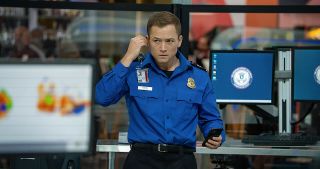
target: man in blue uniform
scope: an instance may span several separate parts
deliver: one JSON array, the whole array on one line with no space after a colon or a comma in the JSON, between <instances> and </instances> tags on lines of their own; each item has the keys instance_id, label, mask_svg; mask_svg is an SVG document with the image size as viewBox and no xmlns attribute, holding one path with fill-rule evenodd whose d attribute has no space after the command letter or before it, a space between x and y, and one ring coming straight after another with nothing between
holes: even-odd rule
<instances>
[{"instance_id":1,"label":"man in blue uniform","mask_svg":"<svg viewBox=\"0 0 320 169\"><path fill-rule=\"evenodd\" d=\"M213 87L207 72L191 64L178 50L182 43L181 26L179 19L174 15L168 12L159 12L150 17L147 26L148 36L139 35L131 39L126 53L119 63L109 72L105 74L96 86L96 102L104 106L116 103L123 96L125 96L128 109L130 122L128 132L128 140L131 145L131 150L128 155L124 165L125 169L135 168L136 169L161 169L168 168L173 169L197 168L195 158L193 154L196 144L196 128L198 124L206 137L212 128L223 128L223 124L216 106L215 97ZM224 132L218 137L211 137L206 144L207 147L214 149L219 147L225 138ZM135 61L143 47L147 47L150 52L145 57L144 61Z\"/></svg>"}]
</instances>

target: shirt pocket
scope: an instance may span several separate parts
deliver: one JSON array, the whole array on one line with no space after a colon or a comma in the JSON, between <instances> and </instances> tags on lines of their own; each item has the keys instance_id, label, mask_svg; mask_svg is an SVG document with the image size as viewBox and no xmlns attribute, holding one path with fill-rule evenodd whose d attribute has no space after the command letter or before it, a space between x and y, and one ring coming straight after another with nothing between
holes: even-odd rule
<instances>
[{"instance_id":1,"label":"shirt pocket","mask_svg":"<svg viewBox=\"0 0 320 169\"><path fill-rule=\"evenodd\" d=\"M178 91L177 94L177 103L176 110L175 114L178 119L189 120L195 119L197 115L199 105L202 103L202 94L200 91L196 91L194 90L192 91Z\"/></svg>"},{"instance_id":2,"label":"shirt pocket","mask_svg":"<svg viewBox=\"0 0 320 169\"><path fill-rule=\"evenodd\" d=\"M183 101L187 102L191 104L201 104L202 102L202 93L203 92L194 90L192 91L178 91L177 94L177 101Z\"/></svg>"},{"instance_id":3,"label":"shirt pocket","mask_svg":"<svg viewBox=\"0 0 320 169\"><path fill-rule=\"evenodd\" d=\"M131 98L129 102L127 102L127 103L132 110L135 111L139 112L142 116L145 116L151 119L152 119L156 118L159 113L156 111L159 111L159 105L161 105L159 101L159 94L154 90L150 91L142 90L138 90L137 88L135 89L131 89L130 92L130 96Z\"/></svg>"}]
</instances>

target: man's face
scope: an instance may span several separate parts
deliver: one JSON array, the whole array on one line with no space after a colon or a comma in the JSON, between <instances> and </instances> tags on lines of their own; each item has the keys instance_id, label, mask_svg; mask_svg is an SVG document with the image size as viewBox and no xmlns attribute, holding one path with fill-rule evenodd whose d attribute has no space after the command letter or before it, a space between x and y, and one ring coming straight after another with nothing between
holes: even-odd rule
<instances>
[{"instance_id":1,"label":"man's face","mask_svg":"<svg viewBox=\"0 0 320 169\"><path fill-rule=\"evenodd\" d=\"M177 51L180 46L181 46L182 40L182 36L177 34L174 24L171 25L168 25L161 28L156 26L152 26L150 30L148 39L148 43L151 53L157 64L166 64L173 60L176 56Z\"/></svg>"}]
</instances>

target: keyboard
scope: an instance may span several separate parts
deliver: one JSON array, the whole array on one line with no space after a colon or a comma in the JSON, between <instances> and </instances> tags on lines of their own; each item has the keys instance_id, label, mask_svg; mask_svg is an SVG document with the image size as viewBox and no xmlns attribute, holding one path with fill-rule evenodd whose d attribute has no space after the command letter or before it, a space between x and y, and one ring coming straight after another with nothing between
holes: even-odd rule
<instances>
[{"instance_id":1,"label":"keyboard","mask_svg":"<svg viewBox=\"0 0 320 169\"><path fill-rule=\"evenodd\" d=\"M258 135L247 135L242 139L242 143L252 144L256 145L265 146L301 146L312 145L316 144L320 137L308 135L303 135L299 133L297 134L280 134L272 135L274 134Z\"/></svg>"}]
</instances>

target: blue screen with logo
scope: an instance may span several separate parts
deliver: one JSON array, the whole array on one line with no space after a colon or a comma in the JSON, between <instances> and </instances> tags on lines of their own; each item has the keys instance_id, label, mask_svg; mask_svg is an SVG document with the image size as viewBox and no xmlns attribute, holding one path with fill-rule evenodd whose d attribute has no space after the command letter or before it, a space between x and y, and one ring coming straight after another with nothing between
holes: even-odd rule
<instances>
[{"instance_id":1,"label":"blue screen with logo","mask_svg":"<svg viewBox=\"0 0 320 169\"><path fill-rule=\"evenodd\" d=\"M294 84L293 86L294 92L293 94L294 100L303 101L320 101L320 49L294 49L293 52L293 78Z\"/></svg>"},{"instance_id":2,"label":"blue screen with logo","mask_svg":"<svg viewBox=\"0 0 320 169\"><path fill-rule=\"evenodd\" d=\"M273 65L274 53L271 51L211 51L210 60L210 76L214 86L216 95L217 103L257 103L255 104L264 103L271 103L272 101Z\"/></svg>"}]
</instances>

